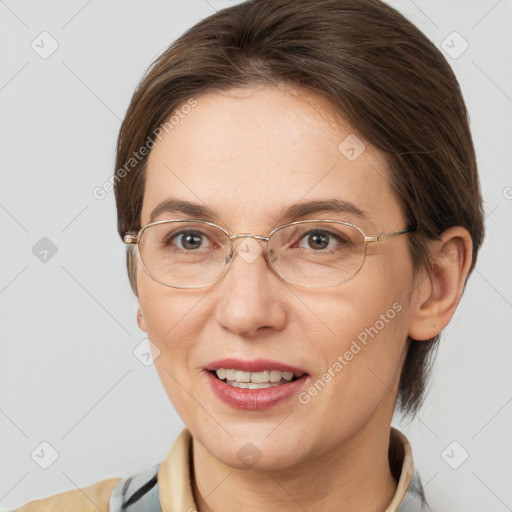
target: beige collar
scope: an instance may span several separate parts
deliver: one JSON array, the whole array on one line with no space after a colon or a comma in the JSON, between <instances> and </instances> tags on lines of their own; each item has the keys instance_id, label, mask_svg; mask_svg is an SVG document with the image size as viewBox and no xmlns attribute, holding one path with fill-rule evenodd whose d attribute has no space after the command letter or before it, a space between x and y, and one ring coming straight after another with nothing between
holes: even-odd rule
<instances>
[{"instance_id":1,"label":"beige collar","mask_svg":"<svg viewBox=\"0 0 512 512\"><path fill-rule=\"evenodd\" d=\"M191 454L192 440L190 432L185 427L177 438L168 456L162 463L158 472L159 492L159 499L163 512L192 512L197 510L193 495L191 476L192 466ZM412 449L406 437L396 429L391 427L391 441L401 445L404 454L400 476L394 497L384 512L396 512L408 490L413 474L413 468Z\"/></svg>"}]
</instances>

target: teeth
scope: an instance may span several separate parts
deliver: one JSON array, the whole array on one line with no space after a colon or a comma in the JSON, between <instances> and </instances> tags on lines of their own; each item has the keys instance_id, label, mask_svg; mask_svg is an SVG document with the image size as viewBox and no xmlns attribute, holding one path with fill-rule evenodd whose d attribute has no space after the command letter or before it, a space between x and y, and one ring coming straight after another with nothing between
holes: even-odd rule
<instances>
[{"instance_id":1,"label":"teeth","mask_svg":"<svg viewBox=\"0 0 512 512\"><path fill-rule=\"evenodd\" d=\"M236 371L234 370L226 369L225 372L225 379L234 381L236 378Z\"/></svg>"},{"instance_id":2,"label":"teeth","mask_svg":"<svg viewBox=\"0 0 512 512\"><path fill-rule=\"evenodd\" d=\"M268 371L264 371L262 372L252 372L250 377L250 381L253 383L266 383L270 382L270 372Z\"/></svg>"},{"instance_id":3,"label":"teeth","mask_svg":"<svg viewBox=\"0 0 512 512\"><path fill-rule=\"evenodd\" d=\"M270 371L270 382L277 382L281 380L282 378L283 373L280 371L279 371L274 370Z\"/></svg>"},{"instance_id":4,"label":"teeth","mask_svg":"<svg viewBox=\"0 0 512 512\"><path fill-rule=\"evenodd\" d=\"M235 380L240 383L243 382L243 383L247 383L251 381L251 374L250 372L242 371L236 371L235 376Z\"/></svg>"},{"instance_id":5,"label":"teeth","mask_svg":"<svg viewBox=\"0 0 512 512\"><path fill-rule=\"evenodd\" d=\"M291 372L283 372L276 370L267 370L259 372L250 372L232 369L227 369L221 368L215 371L217 376L220 380L225 380L236 387L240 387L252 389L257 389L253 387L249 384L258 384L257 388L271 387L271 385L285 381L291 381L295 375ZM303 374L297 374L298 378ZM245 384L239 386L234 384ZM264 386L263 384L269 384L268 386Z\"/></svg>"},{"instance_id":6,"label":"teeth","mask_svg":"<svg viewBox=\"0 0 512 512\"><path fill-rule=\"evenodd\" d=\"M239 382L235 381L227 381L226 383L234 387L248 389L260 389L278 386L280 384L276 383L261 383L259 384L250 382L248 383Z\"/></svg>"}]
</instances>

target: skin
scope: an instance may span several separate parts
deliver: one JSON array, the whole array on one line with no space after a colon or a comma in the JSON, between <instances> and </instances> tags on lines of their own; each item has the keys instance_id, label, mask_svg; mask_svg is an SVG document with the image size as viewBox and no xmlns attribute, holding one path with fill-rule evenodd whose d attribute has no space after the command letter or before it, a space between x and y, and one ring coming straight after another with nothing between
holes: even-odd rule
<instances>
[{"instance_id":1,"label":"skin","mask_svg":"<svg viewBox=\"0 0 512 512\"><path fill-rule=\"evenodd\" d=\"M418 340L428 339L440 332L453 315L471 263L471 239L465 228L453 227L430 246L434 268L431 275L413 269L407 247L407 235L369 245L365 263L356 277L339 286L311 290L286 283L272 272L262 255L250 264L238 256L222 280L206 289L186 290L167 287L152 280L139 265L137 272L139 325L161 352L155 363L167 394L193 437L194 489L198 511L230 512L245 509L295 511L383 511L397 488L387 463L390 425L409 334ZM247 232L264 235L285 222L275 217L279 209L298 202L335 197L350 201L367 213L366 221L345 213L321 212L304 218L345 220L359 226L368 236L407 227L399 204L390 187L385 157L365 140L366 149L353 163L340 153L337 145L355 131L340 119L331 116L333 109L324 99L287 88L255 86L242 90L201 95L191 113L156 145L149 156L141 219L145 226L155 205L170 197L209 205L218 215L210 220L235 233ZM268 358L306 369L309 375L305 390L320 378L366 327L372 326L396 302L403 308L308 404L301 404L295 395L268 410L239 410L220 401L208 386L204 365L225 356L243 359ZM237 452L251 441L263 455L250 469L237 456ZM179 213L161 215L157 220L188 217Z\"/></svg>"}]
</instances>

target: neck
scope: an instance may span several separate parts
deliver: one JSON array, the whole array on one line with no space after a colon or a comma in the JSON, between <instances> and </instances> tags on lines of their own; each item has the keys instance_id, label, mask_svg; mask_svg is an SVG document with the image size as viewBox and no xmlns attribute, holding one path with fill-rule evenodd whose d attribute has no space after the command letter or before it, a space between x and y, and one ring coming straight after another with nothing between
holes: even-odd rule
<instances>
[{"instance_id":1,"label":"neck","mask_svg":"<svg viewBox=\"0 0 512 512\"><path fill-rule=\"evenodd\" d=\"M389 427L377 429L367 425L344 443L315 458L281 470L271 470L235 469L226 465L211 455L204 447L194 440L193 449L195 502L199 512L236 512L249 508L254 512L265 512L278 509L282 512L295 512L299 510L330 512L346 512L350 511L383 512L389 504L396 489L396 482L393 478L388 461Z\"/></svg>"}]
</instances>

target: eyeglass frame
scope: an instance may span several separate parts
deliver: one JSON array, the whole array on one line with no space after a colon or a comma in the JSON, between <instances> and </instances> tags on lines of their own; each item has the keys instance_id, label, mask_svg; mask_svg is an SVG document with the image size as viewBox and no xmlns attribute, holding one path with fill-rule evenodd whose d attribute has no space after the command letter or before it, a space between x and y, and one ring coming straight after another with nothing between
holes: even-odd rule
<instances>
[{"instance_id":1,"label":"eyeglass frame","mask_svg":"<svg viewBox=\"0 0 512 512\"><path fill-rule=\"evenodd\" d=\"M416 231L420 226L413 226L403 229L384 233L374 236L367 236L362 229L348 222L331 219L325 219L307 220L296 221L274 228L266 237L250 233L239 233L235 235L231 235L226 229L214 223L208 221L197 219L168 219L153 222L145 225L137 231L126 232L123 238L123 242L128 245L137 245L137 252L142 265L146 273L155 281L165 286L182 289L196 289L205 288L219 282L229 269L233 260L233 255L235 251L234 242L240 238L250 238L266 242L264 253L265 257L271 268L281 279L292 284L309 288L326 288L343 284L349 281L358 274L365 262L368 243L374 243L394 238L401 235ZM348 279L337 284L323 286L305 285L290 280L285 277L269 262L268 255L268 244L271 237L274 233L286 227L298 224L315 223L337 223L352 227L358 231L364 237L364 249L362 262L358 270ZM168 284L156 278L149 270L143 260L138 249L141 238L145 230L152 226L175 222L193 222L207 225L220 230L227 236L230 242L229 260L225 264L225 269L214 282L199 286L185 286Z\"/></svg>"}]
</instances>

